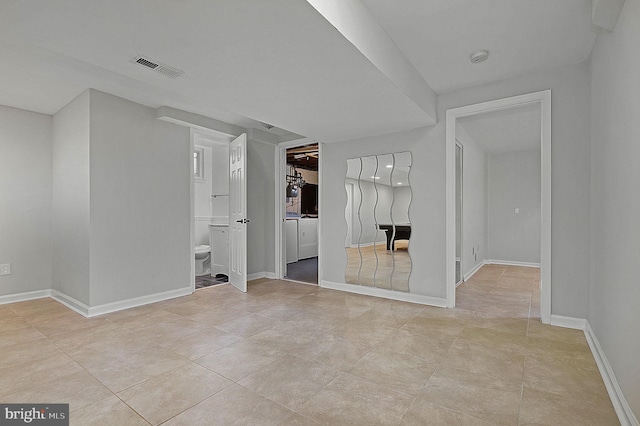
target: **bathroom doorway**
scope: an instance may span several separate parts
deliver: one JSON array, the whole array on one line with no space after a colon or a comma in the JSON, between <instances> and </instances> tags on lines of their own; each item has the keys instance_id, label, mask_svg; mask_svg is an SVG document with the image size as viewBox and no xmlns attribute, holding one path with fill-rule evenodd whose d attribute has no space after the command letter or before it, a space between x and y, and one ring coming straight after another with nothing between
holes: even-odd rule
<instances>
[{"instance_id":1,"label":"bathroom doorway","mask_svg":"<svg viewBox=\"0 0 640 426\"><path fill-rule=\"evenodd\" d=\"M279 181L280 193L278 203L280 207L281 228L279 252L281 256L279 263L280 269L280 277L290 280L314 285L318 285L320 220L319 216L320 190L319 168L320 162L320 144L314 141L308 141L304 143L297 143L281 148L281 177Z\"/></svg>"},{"instance_id":2,"label":"bathroom doorway","mask_svg":"<svg viewBox=\"0 0 640 426\"><path fill-rule=\"evenodd\" d=\"M193 158L192 167L191 192L192 218L192 284L194 290L208 287L228 282L229 272L229 160L229 144L234 136L216 132L209 132L192 130L191 145Z\"/></svg>"}]
</instances>

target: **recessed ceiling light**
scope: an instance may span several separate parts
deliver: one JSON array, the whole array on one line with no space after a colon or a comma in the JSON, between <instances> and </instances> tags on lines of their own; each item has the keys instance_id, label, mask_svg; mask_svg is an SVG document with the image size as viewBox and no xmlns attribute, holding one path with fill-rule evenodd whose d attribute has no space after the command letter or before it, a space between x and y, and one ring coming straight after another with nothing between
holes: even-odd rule
<instances>
[{"instance_id":1,"label":"recessed ceiling light","mask_svg":"<svg viewBox=\"0 0 640 426\"><path fill-rule=\"evenodd\" d=\"M394 166L390 164L391 165L386 165L386 168L391 168Z\"/></svg>"},{"instance_id":2,"label":"recessed ceiling light","mask_svg":"<svg viewBox=\"0 0 640 426\"><path fill-rule=\"evenodd\" d=\"M371 176L372 179L380 179L380 177L378 176Z\"/></svg>"},{"instance_id":3,"label":"recessed ceiling light","mask_svg":"<svg viewBox=\"0 0 640 426\"><path fill-rule=\"evenodd\" d=\"M397 182L397 185L402 185L402 182Z\"/></svg>"},{"instance_id":4,"label":"recessed ceiling light","mask_svg":"<svg viewBox=\"0 0 640 426\"><path fill-rule=\"evenodd\" d=\"M486 50L481 50L474 52L470 57L471 64L472 63L479 63L484 61L488 58L489 54L490 53Z\"/></svg>"}]
</instances>

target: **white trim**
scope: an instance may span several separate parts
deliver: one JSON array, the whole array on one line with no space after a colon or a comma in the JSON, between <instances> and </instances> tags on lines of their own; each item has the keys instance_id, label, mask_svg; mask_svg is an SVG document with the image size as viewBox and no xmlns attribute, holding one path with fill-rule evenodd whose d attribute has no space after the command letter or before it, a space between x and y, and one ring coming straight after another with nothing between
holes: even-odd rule
<instances>
[{"instance_id":1,"label":"white trim","mask_svg":"<svg viewBox=\"0 0 640 426\"><path fill-rule=\"evenodd\" d=\"M536 268L541 268L541 264L540 263L528 262L510 261L506 260L500 260L490 259L485 261L486 264L493 264L511 266L529 267Z\"/></svg>"},{"instance_id":2,"label":"white trim","mask_svg":"<svg viewBox=\"0 0 640 426\"><path fill-rule=\"evenodd\" d=\"M277 279L275 273L271 272L268 272L263 271L259 272L250 274L247 275L247 281L250 281L263 278L273 279Z\"/></svg>"},{"instance_id":3,"label":"white trim","mask_svg":"<svg viewBox=\"0 0 640 426\"><path fill-rule=\"evenodd\" d=\"M145 305L184 296L192 294L194 292L191 287L183 287L183 288L152 294L110 303L94 306L88 308L88 317L91 317L108 313Z\"/></svg>"},{"instance_id":4,"label":"white trim","mask_svg":"<svg viewBox=\"0 0 640 426\"><path fill-rule=\"evenodd\" d=\"M486 260L482 260L468 273L467 274L463 274L463 281L467 281L468 280L481 268L486 264L487 264L487 261Z\"/></svg>"},{"instance_id":5,"label":"white trim","mask_svg":"<svg viewBox=\"0 0 640 426\"><path fill-rule=\"evenodd\" d=\"M286 149L293 148L317 143L319 151L318 170L318 207L319 213L322 209L322 184L323 180L322 169L323 155L322 157L323 144L317 140L305 137L279 143L276 148L275 159L275 173L276 177L275 182L275 230L276 234L274 239L275 261L275 273L276 279L284 279L287 270L284 233L285 231L284 222L286 219L286 209L284 199L284 195L286 171ZM322 274L322 215L318 214L318 280Z\"/></svg>"},{"instance_id":6,"label":"white trim","mask_svg":"<svg viewBox=\"0 0 640 426\"><path fill-rule=\"evenodd\" d=\"M420 304L439 307L446 307L447 299L395 291L372 287L351 284L331 282L322 280L320 283L320 287L325 288L383 298Z\"/></svg>"},{"instance_id":7,"label":"white trim","mask_svg":"<svg viewBox=\"0 0 640 426\"><path fill-rule=\"evenodd\" d=\"M4 304L13 303L31 300L49 297L51 294L50 288L45 290L40 290L4 295L0 296L0 305Z\"/></svg>"},{"instance_id":8,"label":"white trim","mask_svg":"<svg viewBox=\"0 0 640 426\"><path fill-rule=\"evenodd\" d=\"M584 330L585 336L593 354L600 373L602 377L610 398L619 420L622 426L639 426L639 422L625 398L612 368L599 342L588 321Z\"/></svg>"},{"instance_id":9,"label":"white trim","mask_svg":"<svg viewBox=\"0 0 640 426\"><path fill-rule=\"evenodd\" d=\"M190 288L193 293L195 290L195 279L196 275L195 268L195 205L195 177L193 172L191 170L190 177L189 191L190 199L190 243ZM190 128L190 148L189 152L192 153L195 146L195 138L199 136L200 133L193 128ZM193 164L192 158L189 163L191 168Z\"/></svg>"},{"instance_id":10,"label":"white trim","mask_svg":"<svg viewBox=\"0 0 640 426\"><path fill-rule=\"evenodd\" d=\"M550 325L566 328L581 330L585 330L587 321L586 319L572 317L568 317L559 315L551 315Z\"/></svg>"},{"instance_id":11,"label":"white trim","mask_svg":"<svg viewBox=\"0 0 640 426\"><path fill-rule=\"evenodd\" d=\"M86 317L90 316L89 315L90 307L82 302L65 294L54 289L55 290L51 290L51 298L55 300L64 305L70 309Z\"/></svg>"},{"instance_id":12,"label":"white trim","mask_svg":"<svg viewBox=\"0 0 640 426\"><path fill-rule=\"evenodd\" d=\"M448 307L455 307L455 275L455 239L455 143L456 119L481 113L501 110L524 105L539 104L541 113L541 215L542 219L541 240L541 285L540 306L542 323L550 323L551 317L551 165L551 90L537 92L506 98L446 110L446 227L446 298Z\"/></svg>"}]
</instances>

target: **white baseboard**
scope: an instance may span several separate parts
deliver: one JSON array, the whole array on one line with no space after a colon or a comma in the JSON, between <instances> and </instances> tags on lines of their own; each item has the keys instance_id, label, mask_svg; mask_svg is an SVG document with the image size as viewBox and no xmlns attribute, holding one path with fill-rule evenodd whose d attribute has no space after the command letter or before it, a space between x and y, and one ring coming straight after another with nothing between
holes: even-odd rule
<instances>
[{"instance_id":1,"label":"white baseboard","mask_svg":"<svg viewBox=\"0 0 640 426\"><path fill-rule=\"evenodd\" d=\"M66 306L72 310L86 317L89 317L90 308L89 306L63 293L56 290L51 290L51 298Z\"/></svg>"},{"instance_id":2,"label":"white baseboard","mask_svg":"<svg viewBox=\"0 0 640 426\"><path fill-rule=\"evenodd\" d=\"M5 304L25 301L43 298L50 297L51 293L50 288L45 290L39 290L7 295L0 296L0 305Z\"/></svg>"},{"instance_id":3,"label":"white baseboard","mask_svg":"<svg viewBox=\"0 0 640 426\"><path fill-rule=\"evenodd\" d=\"M476 272L486 264L486 261L484 260L482 261L480 261L471 271L466 274L463 274L463 280L466 281L470 279Z\"/></svg>"},{"instance_id":4,"label":"white baseboard","mask_svg":"<svg viewBox=\"0 0 640 426\"><path fill-rule=\"evenodd\" d=\"M415 303L439 307L446 307L446 299L403 292L358 285L332 282L323 280L320 284L320 287L337 290L360 294L407 302Z\"/></svg>"},{"instance_id":5,"label":"white baseboard","mask_svg":"<svg viewBox=\"0 0 640 426\"><path fill-rule=\"evenodd\" d=\"M91 317L108 313L122 310L171 299L188 295L193 293L192 286L182 288L159 293L152 294L120 301L94 306L88 308L88 313L86 316Z\"/></svg>"},{"instance_id":6,"label":"white baseboard","mask_svg":"<svg viewBox=\"0 0 640 426\"><path fill-rule=\"evenodd\" d=\"M512 261L504 260L488 259L490 260L485 260L485 264L494 264L510 266L516 266L527 267L540 268L542 264L538 263L526 262Z\"/></svg>"},{"instance_id":7,"label":"white baseboard","mask_svg":"<svg viewBox=\"0 0 640 426\"><path fill-rule=\"evenodd\" d=\"M622 426L639 426L638 420L630 407L623 394L613 370L603 350L588 321L586 321L584 332L588 343L594 356L596 362L617 415Z\"/></svg>"},{"instance_id":8,"label":"white baseboard","mask_svg":"<svg viewBox=\"0 0 640 426\"><path fill-rule=\"evenodd\" d=\"M273 272L269 272L261 271L261 272L249 274L247 276L247 281L250 281L263 278L272 279L276 279L276 274Z\"/></svg>"},{"instance_id":9,"label":"white baseboard","mask_svg":"<svg viewBox=\"0 0 640 426\"><path fill-rule=\"evenodd\" d=\"M581 330L585 330L587 321L586 319L570 317L555 315L552 314L550 324L554 326Z\"/></svg>"}]
</instances>

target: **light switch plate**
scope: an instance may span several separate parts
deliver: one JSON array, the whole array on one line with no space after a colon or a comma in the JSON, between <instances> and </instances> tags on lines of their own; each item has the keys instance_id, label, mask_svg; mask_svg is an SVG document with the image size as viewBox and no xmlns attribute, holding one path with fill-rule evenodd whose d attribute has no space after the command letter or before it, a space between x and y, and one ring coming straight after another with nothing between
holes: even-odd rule
<instances>
[{"instance_id":1,"label":"light switch plate","mask_svg":"<svg viewBox=\"0 0 640 426\"><path fill-rule=\"evenodd\" d=\"M9 275L11 274L11 264L9 263L7 264L0 264L0 276Z\"/></svg>"}]
</instances>

